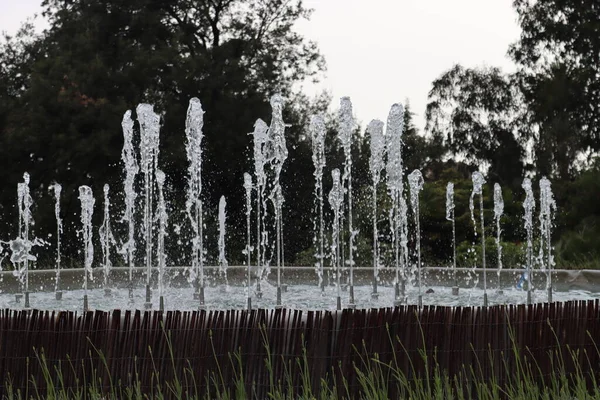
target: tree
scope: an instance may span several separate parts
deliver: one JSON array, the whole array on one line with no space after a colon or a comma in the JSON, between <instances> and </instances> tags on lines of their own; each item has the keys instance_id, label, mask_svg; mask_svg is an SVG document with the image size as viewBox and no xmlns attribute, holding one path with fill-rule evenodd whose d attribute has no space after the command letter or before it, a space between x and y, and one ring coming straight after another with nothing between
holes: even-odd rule
<instances>
[{"instance_id":1,"label":"tree","mask_svg":"<svg viewBox=\"0 0 600 400\"><path fill-rule=\"evenodd\" d=\"M30 51L19 38L9 44L19 50L16 58L8 54L1 55L2 66L9 65L8 73L0 78L0 152L8 167L0 170L0 178L14 188L25 170L31 173L33 186L37 187L40 207L51 207L44 190L54 181L64 183L65 208L77 210L76 187L82 184L91 184L99 195L103 183L110 183L115 190L121 186L120 154L122 145L120 124L123 113L142 102L152 103L162 117L160 167L166 171L169 186L177 189L169 199L174 210L182 209L187 162L184 150L184 127L186 110L190 97L199 97L205 110L203 175L208 183L204 188L208 224L214 216L219 197L227 196L230 224L244 222L243 172L250 171L251 138L248 134L257 118L270 119L269 97L277 91L290 98L294 95L293 84L308 77L315 77L325 66L315 46L292 30L292 25L300 18L306 18L311 14L300 1L262 0L245 1L237 0L170 1L156 0L46 0L43 4L50 26L43 36L35 40L36 51ZM243 243L241 230L234 230L230 238L232 258L240 259ZM12 204L15 196L11 190L0 195L0 204ZM178 213L173 213L171 222L185 224L185 219ZM23 69L9 57L26 60ZM77 225L74 211L68 215L69 222ZM39 213L53 218L52 211L43 212ZM51 225L50 221L41 221L41 226Z\"/></svg>"},{"instance_id":2,"label":"tree","mask_svg":"<svg viewBox=\"0 0 600 400\"><path fill-rule=\"evenodd\" d=\"M427 137L420 135L418 130L413 121L414 113L407 98L404 105L404 126L403 141L404 145L403 150L404 167L408 174L415 169L423 170L427 166L429 166L441 156L439 149L439 144Z\"/></svg>"},{"instance_id":3,"label":"tree","mask_svg":"<svg viewBox=\"0 0 600 400\"><path fill-rule=\"evenodd\" d=\"M564 64L553 64L538 73L529 75L520 75L522 92L528 105L527 111L523 122L533 127L532 132L532 153L537 172L542 176L552 177L558 179L568 179L576 176L576 164L578 156L586 149L586 134L583 120L579 118L580 113L573 111L580 107L581 99L579 90L580 80L576 72Z\"/></svg>"},{"instance_id":4,"label":"tree","mask_svg":"<svg viewBox=\"0 0 600 400\"><path fill-rule=\"evenodd\" d=\"M452 156L473 164L489 168L488 173L490 179L505 185L513 185L522 178L525 152L524 144L530 133L519 123L522 117L520 93L515 87L512 77L504 74L497 68L468 69L456 64L433 82L426 111L426 130L435 137L442 138Z\"/></svg>"},{"instance_id":5,"label":"tree","mask_svg":"<svg viewBox=\"0 0 600 400\"><path fill-rule=\"evenodd\" d=\"M510 47L509 54L519 67L518 74L526 102L533 114L531 120L538 127L540 140L544 142L541 149L546 155L545 168L551 168L555 175L564 178L573 177L573 163L577 156L585 157L589 161L600 148L600 4L595 0L549 0L545 1L523 0L514 0L514 7L518 15L521 32L519 40ZM561 159L564 144L568 146L566 159ZM547 153L549 146L553 146L558 150Z\"/></svg>"}]
</instances>

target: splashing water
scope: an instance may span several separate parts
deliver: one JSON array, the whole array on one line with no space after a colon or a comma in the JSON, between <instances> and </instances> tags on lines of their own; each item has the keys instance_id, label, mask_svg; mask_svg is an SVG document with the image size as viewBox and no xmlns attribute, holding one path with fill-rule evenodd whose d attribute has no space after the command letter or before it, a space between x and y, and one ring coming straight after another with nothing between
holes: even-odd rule
<instances>
[{"instance_id":1,"label":"splashing water","mask_svg":"<svg viewBox=\"0 0 600 400\"><path fill-rule=\"evenodd\" d=\"M254 130L251 134L253 138L254 171L256 179L257 202L256 213L256 240L257 280L257 286L256 290L259 297L262 296L260 284L262 278L268 268L265 258L266 248L268 237L265 228L265 219L267 206L265 197L266 175L264 170L266 163L266 144L268 140L268 127L266 123L259 118L255 123Z\"/></svg>"},{"instance_id":2,"label":"splashing water","mask_svg":"<svg viewBox=\"0 0 600 400\"><path fill-rule=\"evenodd\" d=\"M478 234L477 229L477 225L474 214L474 201L475 195L482 195L483 186L486 182L483 176L479 171L475 171L472 175L472 179L473 187L470 198L469 203L469 207L473 223L475 236Z\"/></svg>"},{"instance_id":3,"label":"splashing water","mask_svg":"<svg viewBox=\"0 0 600 400\"><path fill-rule=\"evenodd\" d=\"M219 269L221 276L226 277L227 275L227 269L228 263L226 258L225 249L226 222L226 200L224 196L221 196L219 203L218 212L219 237L218 241L219 257L218 261L219 263Z\"/></svg>"},{"instance_id":4,"label":"splashing water","mask_svg":"<svg viewBox=\"0 0 600 400\"><path fill-rule=\"evenodd\" d=\"M188 280L193 283L197 292L204 287L203 248L203 215L201 193L202 195L202 160L203 118L204 112L199 98L192 98L189 103L186 119L186 153L188 161L188 175L186 205L186 212L191 224L194 236L191 241L192 245L192 256L191 267L188 271ZM205 299L200 298L202 305Z\"/></svg>"},{"instance_id":5,"label":"splashing water","mask_svg":"<svg viewBox=\"0 0 600 400\"><path fill-rule=\"evenodd\" d=\"M309 129L312 145L312 160L314 165L315 189L315 200L318 206L318 230L316 226L317 218L314 225L315 235L313 242L318 249L316 257L315 269L319 280L318 284L322 291L325 289L323 276L324 268L324 232L323 209L323 170L325 166L325 138L326 128L324 118L320 115L314 115L311 119Z\"/></svg>"},{"instance_id":6,"label":"splashing water","mask_svg":"<svg viewBox=\"0 0 600 400\"><path fill-rule=\"evenodd\" d=\"M475 171L472 175L473 189L470 198L469 206L474 227L475 236L477 236L477 226L474 215L474 199L475 195L479 195L480 201L480 216L481 236L482 258L483 279L484 295L484 306L487 306L487 275L486 271L485 238L484 218L483 207L483 186L486 182L484 177L479 171Z\"/></svg>"},{"instance_id":7,"label":"splashing water","mask_svg":"<svg viewBox=\"0 0 600 400\"><path fill-rule=\"evenodd\" d=\"M498 258L497 265L498 285L500 288L500 277L501 271L503 267L502 260L502 256L501 231L500 220L504 211L504 204L502 192L500 185L496 182L494 185L494 217L496 224L496 234L497 257Z\"/></svg>"},{"instance_id":8,"label":"splashing water","mask_svg":"<svg viewBox=\"0 0 600 400\"><path fill-rule=\"evenodd\" d=\"M26 171L23 175L23 182L18 183L17 188L19 217L18 238L16 241L11 241L10 247L12 252L11 261L15 266L20 265L15 270L14 274L19 280L25 293L29 291L29 261L34 261L37 259L29 253L34 243L30 241L30 229L34 224L32 216L31 209L33 202L30 192L29 184L30 182L30 176Z\"/></svg>"},{"instance_id":9,"label":"splashing water","mask_svg":"<svg viewBox=\"0 0 600 400\"><path fill-rule=\"evenodd\" d=\"M533 264L533 246L532 242L533 236L533 211L535 207L535 202L532 190L532 184L530 178L525 178L522 184L522 188L524 189L526 196L523 202L524 214L524 226L527 233L526 265L526 275L525 279L527 283L527 291L528 295L527 303L531 304L531 296L532 284L531 275Z\"/></svg>"},{"instance_id":10,"label":"splashing water","mask_svg":"<svg viewBox=\"0 0 600 400\"><path fill-rule=\"evenodd\" d=\"M373 296L377 297L377 291L378 277L380 265L378 232L377 223L378 218L377 207L377 187L380 181L381 173L384 167L385 138L383 132L383 122L379 120L372 120L367 127L367 131L370 136L370 147L371 153L369 161L369 168L372 179L372 200L373 238Z\"/></svg>"},{"instance_id":11,"label":"splashing water","mask_svg":"<svg viewBox=\"0 0 600 400\"><path fill-rule=\"evenodd\" d=\"M402 138L404 126L404 107L397 103L392 105L388 116L385 137L386 143L387 161L386 166L387 182L388 188L390 192L395 191L402 192L403 188L402 179L403 175L402 152L403 143Z\"/></svg>"},{"instance_id":12,"label":"splashing water","mask_svg":"<svg viewBox=\"0 0 600 400\"><path fill-rule=\"evenodd\" d=\"M454 190L454 183L448 181L446 188L446 220L447 220L452 222L452 237L453 259L453 277L454 287L458 288L456 273L456 241L455 218Z\"/></svg>"},{"instance_id":13,"label":"splashing water","mask_svg":"<svg viewBox=\"0 0 600 400\"><path fill-rule=\"evenodd\" d=\"M144 235L146 250L145 258L146 270L146 283L149 288L150 283L152 262L153 256L152 252L153 244L153 228L154 196L156 181L156 172L158 165L159 141L159 127L160 119L159 115L154 112L152 104L140 104L136 109L140 126L140 164L144 179Z\"/></svg>"},{"instance_id":14,"label":"splashing water","mask_svg":"<svg viewBox=\"0 0 600 400\"><path fill-rule=\"evenodd\" d=\"M104 196L104 206L103 221L99 231L101 246L103 257L104 288L108 288L110 270L112 267L112 263L110 259L110 248L116 244L116 242L112 232L110 221L110 208L109 189L109 185L105 184L103 188Z\"/></svg>"},{"instance_id":15,"label":"splashing water","mask_svg":"<svg viewBox=\"0 0 600 400\"><path fill-rule=\"evenodd\" d=\"M341 289L340 274L341 276L340 251L340 242L339 237L341 228L340 223L340 219L342 211L343 201L344 196L342 187L340 181L340 173L338 169L334 169L332 172L333 185L328 197L329 202L334 215L334 219L332 229L332 240L331 247L333 268L335 273L337 296L337 308L341 310L341 297L340 293Z\"/></svg>"},{"instance_id":16,"label":"splashing water","mask_svg":"<svg viewBox=\"0 0 600 400\"><path fill-rule=\"evenodd\" d=\"M539 181L540 191L540 212L539 216L540 228L540 248L539 257L541 269L546 271L547 275L546 289L549 290L549 296L552 296L550 291L552 286L551 279L551 274L554 263L554 259L552 254L551 235L552 222L556 209L556 205L551 188L551 183L545 176ZM553 300L549 299L550 303Z\"/></svg>"},{"instance_id":17,"label":"splashing water","mask_svg":"<svg viewBox=\"0 0 600 400\"><path fill-rule=\"evenodd\" d=\"M355 126L355 122L353 117L352 104L349 97L342 97L340 100L340 109L338 115L338 138L344 151L345 158L344 165L344 172L342 176L342 185L347 196L348 230L349 234L348 257L349 274L350 296L349 304L354 304L353 274L354 262L353 256L355 251L354 240L358 232L353 227L353 221L352 162L351 152L352 140L352 136Z\"/></svg>"},{"instance_id":18,"label":"splashing water","mask_svg":"<svg viewBox=\"0 0 600 400\"><path fill-rule=\"evenodd\" d=\"M84 281L83 288L87 296L88 280L93 280L93 271L92 267L94 255L92 218L95 201L92 190L89 186L79 186L79 198L81 205L81 218L84 253Z\"/></svg>"},{"instance_id":19,"label":"splashing water","mask_svg":"<svg viewBox=\"0 0 600 400\"><path fill-rule=\"evenodd\" d=\"M55 211L56 226L57 230L56 251L56 268L55 291L59 290L60 279L61 261L61 237L63 232L63 228L62 221L60 214L61 209L60 204L62 187L59 183L55 183L50 187L52 190L54 195L55 203L54 211Z\"/></svg>"},{"instance_id":20,"label":"splashing water","mask_svg":"<svg viewBox=\"0 0 600 400\"><path fill-rule=\"evenodd\" d=\"M246 236L247 241L246 246L243 253L247 258L247 287L248 309L251 309L251 289L250 291L251 283L251 254L253 250L251 243L251 223L252 201L252 191L253 187L252 178L249 173L245 172L243 176L244 176L244 184L246 204L246 225L247 229Z\"/></svg>"},{"instance_id":21,"label":"splashing water","mask_svg":"<svg viewBox=\"0 0 600 400\"><path fill-rule=\"evenodd\" d=\"M285 124L282 117L283 105L283 97L277 94L272 96L270 102L272 109L272 115L271 124L268 131L268 140L266 143L266 158L274 172L274 176L272 184L272 189L269 197L273 204L275 212L275 221L276 241L275 245L276 253L277 281L277 306L281 306L281 274L284 262L283 245L283 232L282 209L284 200L280 181L280 177L283 165L288 156L288 152L285 139Z\"/></svg>"},{"instance_id":22,"label":"splashing water","mask_svg":"<svg viewBox=\"0 0 600 400\"><path fill-rule=\"evenodd\" d=\"M25 308L29 308L30 306L29 300L28 275L29 262L34 262L38 259L30 253L34 246L43 245L47 244L43 240L36 238L32 241L21 238L17 238L8 242L11 254L10 260L14 268L13 275L16 276L21 284L25 297ZM1 256L0 263L4 258L6 256Z\"/></svg>"},{"instance_id":23,"label":"splashing water","mask_svg":"<svg viewBox=\"0 0 600 400\"><path fill-rule=\"evenodd\" d=\"M446 188L446 220L451 221L455 220L454 219L454 211L455 207L454 200L454 183L452 182L448 182Z\"/></svg>"},{"instance_id":24,"label":"splashing water","mask_svg":"<svg viewBox=\"0 0 600 400\"><path fill-rule=\"evenodd\" d=\"M414 170L408 177L408 181L410 189L410 198L411 206L415 214L415 218L418 218L419 204L419 194L423 187L424 183L423 176L419 170ZM417 222L417 220L414 221Z\"/></svg>"},{"instance_id":25,"label":"splashing water","mask_svg":"<svg viewBox=\"0 0 600 400\"><path fill-rule=\"evenodd\" d=\"M388 191L392 201L392 205L389 211L390 229L391 229L396 273L395 284L398 289L396 291L396 301L401 301L400 297L404 297L403 290L406 280L406 268L408 264L408 250L407 245L408 241L407 232L408 227L406 202L404 198L403 190L402 137L404 126L404 108L400 103L393 104L388 115L385 138L387 157L386 170Z\"/></svg>"},{"instance_id":26,"label":"splashing water","mask_svg":"<svg viewBox=\"0 0 600 400\"><path fill-rule=\"evenodd\" d=\"M158 270L158 279L159 297L164 297L164 276L166 263L165 240L168 217L166 204L164 196L165 173L159 169L156 172L157 188L158 192L157 217L159 225L158 233L157 248Z\"/></svg>"},{"instance_id":27,"label":"splashing water","mask_svg":"<svg viewBox=\"0 0 600 400\"><path fill-rule=\"evenodd\" d=\"M31 254L32 242L17 238L9 242L11 253L10 261L16 266L24 263L27 261L36 261L37 258ZM17 270L14 272L22 272ZM21 274L17 274L18 277Z\"/></svg>"},{"instance_id":28,"label":"splashing water","mask_svg":"<svg viewBox=\"0 0 600 400\"><path fill-rule=\"evenodd\" d=\"M415 170L409 174L408 179L410 190L410 201L414 216L416 228L415 234L416 238L417 268L418 298L419 308L422 304L422 279L421 262L420 239L419 197L419 194L423 187L424 183L423 176L419 170Z\"/></svg>"},{"instance_id":29,"label":"splashing water","mask_svg":"<svg viewBox=\"0 0 600 400\"><path fill-rule=\"evenodd\" d=\"M129 268L129 285L130 291L133 287L133 276L134 258L136 246L135 241L135 224L134 213L137 194L134 187L135 179L139 169L133 145L133 127L134 123L131 117L131 111L128 110L123 117L122 124L122 128L124 139L124 143L121 156L125 174L124 183L125 205L124 214L121 221L127 223L128 231L127 240L122 247L119 252L124 255L125 261Z\"/></svg>"}]
</instances>

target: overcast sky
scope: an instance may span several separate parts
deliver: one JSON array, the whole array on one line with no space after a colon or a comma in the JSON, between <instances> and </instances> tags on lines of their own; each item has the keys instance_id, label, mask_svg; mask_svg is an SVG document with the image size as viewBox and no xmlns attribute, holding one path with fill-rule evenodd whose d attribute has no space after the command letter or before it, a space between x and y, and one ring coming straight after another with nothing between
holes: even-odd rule
<instances>
[{"instance_id":1,"label":"overcast sky","mask_svg":"<svg viewBox=\"0 0 600 400\"><path fill-rule=\"evenodd\" d=\"M469 67L481 65L500 66L506 71L512 71L514 66L506 56L507 46L518 38L519 32L515 14L511 6L512 0L304 0L305 5L315 10L310 21L300 23L297 28L307 37L317 42L327 62L328 70L319 88L307 87L309 94L319 89L327 89L333 94L336 108L341 96L351 96L355 114L364 127L373 118L385 120L391 104L409 99L413 110L417 114L415 122L421 129L424 125L424 113L431 82L442 73L456 63ZM0 30L14 33L25 19L41 11L40 0L0 0ZM45 27L44 21L38 21L39 26Z\"/></svg>"}]
</instances>

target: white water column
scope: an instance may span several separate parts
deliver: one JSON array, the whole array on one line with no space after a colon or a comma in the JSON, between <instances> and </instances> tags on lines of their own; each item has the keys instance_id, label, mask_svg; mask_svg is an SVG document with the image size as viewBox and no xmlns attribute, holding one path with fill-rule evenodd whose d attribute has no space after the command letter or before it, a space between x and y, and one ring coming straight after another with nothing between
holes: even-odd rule
<instances>
[{"instance_id":1,"label":"white water column","mask_svg":"<svg viewBox=\"0 0 600 400\"><path fill-rule=\"evenodd\" d=\"M160 116L154 112L152 104L139 104L136 110L140 127L140 168L144 178L144 205L143 222L145 246L146 288L146 299L145 308L151 308L151 287L150 287L152 271L154 228L154 198L156 190L156 172L158 168L159 140Z\"/></svg>"},{"instance_id":2,"label":"white water column","mask_svg":"<svg viewBox=\"0 0 600 400\"><path fill-rule=\"evenodd\" d=\"M367 127L367 132L370 137L370 148L371 152L369 162L369 168L372 180L372 213L373 237L373 277L371 298L378 299L378 277L380 265L378 229L377 225L378 219L377 192L381 177L381 173L384 167L385 138L383 132L384 123L379 120L372 120Z\"/></svg>"},{"instance_id":3,"label":"white water column","mask_svg":"<svg viewBox=\"0 0 600 400\"><path fill-rule=\"evenodd\" d=\"M193 231L191 267L188 272L188 278L194 287L194 299L199 300L199 307L204 309L205 305L204 287L205 289L203 234L203 205L201 196L202 194L202 160L203 118L204 112L199 98L192 98L189 103L186 119L185 127L186 139L186 153L188 161L188 177L186 205L186 212Z\"/></svg>"},{"instance_id":4,"label":"white water column","mask_svg":"<svg viewBox=\"0 0 600 400\"><path fill-rule=\"evenodd\" d=\"M338 138L342 145L345 157L344 170L342 177L342 185L347 198L347 214L349 238L348 255L349 277L349 302L348 307L355 308L353 273L354 265L354 260L353 256L355 248L354 244L354 240L357 233L353 226L353 207L352 200L353 196L352 189L352 158L351 154L352 140L352 136L355 126L354 119L352 113L352 104L349 97L342 97L340 101L340 108L338 116Z\"/></svg>"},{"instance_id":5,"label":"white water column","mask_svg":"<svg viewBox=\"0 0 600 400\"><path fill-rule=\"evenodd\" d=\"M313 242L318 250L316 255L317 261L315 267L319 281L318 283L322 293L325 291L324 270L324 243L323 196L323 170L325 166L325 140L326 128L324 118L320 115L314 115L311 119L309 129L312 145L312 159L314 167L315 187L315 199L318 209L318 218L314 219L314 224L315 234Z\"/></svg>"},{"instance_id":6,"label":"white water column","mask_svg":"<svg viewBox=\"0 0 600 400\"><path fill-rule=\"evenodd\" d=\"M93 280L93 271L92 267L94 255L93 234L92 218L95 201L92 190L89 186L79 186L79 198L81 205L81 215L84 261L84 281L83 286L84 292L83 307L83 311L87 312L89 308L88 303L88 280Z\"/></svg>"}]
</instances>

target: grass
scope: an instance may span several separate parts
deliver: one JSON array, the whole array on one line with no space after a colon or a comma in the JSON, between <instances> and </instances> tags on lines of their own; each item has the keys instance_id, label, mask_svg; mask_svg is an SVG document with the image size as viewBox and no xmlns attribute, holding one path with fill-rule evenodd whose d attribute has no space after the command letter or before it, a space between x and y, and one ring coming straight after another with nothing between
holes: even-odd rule
<instances>
[{"instance_id":1,"label":"grass","mask_svg":"<svg viewBox=\"0 0 600 400\"><path fill-rule=\"evenodd\" d=\"M266 332L262 336L266 356L263 361L268 377L268 387L265 395L259 394L253 382L247 382L248 373L239 349L229 353L229 365L216 364L216 368L204 376L197 376L189 365L181 371L177 369L169 332L163 330L169 349L172 377L161 376L162 367L151 359L150 387L144 385L139 371L130 371L129 382L115 381L110 372L109 362L101 351L95 348L89 355L89 364L86 370L86 359L78 365L70 360L65 364L53 364L45 357L43 348L36 352L36 361L41 366L42 379L31 376L25 388L15 388L10 377L6 377L4 399L66 399L222 399L226 400L260 398L277 399L383 399L396 398L420 400L431 399L447 400L478 399L600 399L600 391L596 374L597 366L593 364L585 350L566 347L561 349L560 340L553 331L557 346L548 351L551 373L544 375L542 367L529 350L517 347L514 331L510 329L510 354L501 354L500 360L494 358L494 352L490 349L485 359L478 358L473 347L474 360L470 365L464 364L453 376L439 366L436 349L419 349L415 359L408 358L408 370L402 369L400 359L409 356L409 351L398 339L388 334L389 341L402 351L395 352L388 362L383 361L379 354L368 354L366 345L352 349L355 355L353 368L356 378L354 387L343 374L341 365L320 378L313 376L306 348L302 348L302 355L292 360L277 362L278 356L271 352ZM65 385L66 372L79 376L74 385ZM94 357L99 357L101 368L89 368ZM226 368L230 371L232 379L228 379L224 373ZM89 373L77 375L78 369ZM594 344L595 352L600 355L599 348ZM217 355L213 347L213 355L216 362ZM421 328L421 334L424 344L424 334ZM492 372L486 375L485 368ZM212 334L208 338L212 345Z\"/></svg>"}]
</instances>

